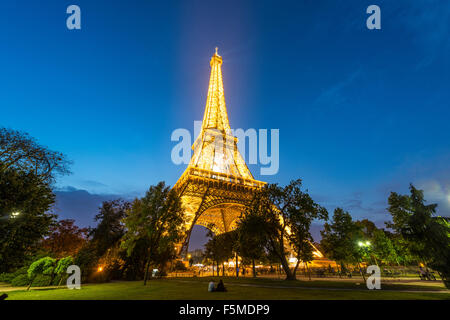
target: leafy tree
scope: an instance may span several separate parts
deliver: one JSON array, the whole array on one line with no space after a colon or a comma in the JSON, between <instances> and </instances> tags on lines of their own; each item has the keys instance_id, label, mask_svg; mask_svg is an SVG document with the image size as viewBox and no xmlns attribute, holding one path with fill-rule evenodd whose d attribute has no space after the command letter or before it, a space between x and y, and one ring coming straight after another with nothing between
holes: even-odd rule
<instances>
[{"instance_id":1,"label":"leafy tree","mask_svg":"<svg viewBox=\"0 0 450 320\"><path fill-rule=\"evenodd\" d=\"M219 264L222 264L223 269L223 277L225 274L223 263L234 257L233 250L235 246L236 238L236 233L233 231L216 235L214 235L209 229L207 236L211 238L205 245L205 252L204 254L205 258L209 259L216 263L217 267L217 276L219 276Z\"/></svg>"},{"instance_id":2,"label":"leafy tree","mask_svg":"<svg viewBox=\"0 0 450 320\"><path fill-rule=\"evenodd\" d=\"M376 229L373 233L373 236L371 241L372 245L372 250L373 256L377 265L379 261L384 261L388 263L398 263L398 258L393 244L391 240L387 235L385 231L380 229Z\"/></svg>"},{"instance_id":3,"label":"leafy tree","mask_svg":"<svg viewBox=\"0 0 450 320\"><path fill-rule=\"evenodd\" d=\"M285 200L286 205L284 210L288 213L284 215L289 222L290 232L288 239L295 252L297 258L297 262L293 272L294 279L300 261L303 261L307 267L308 263L312 261L314 257L313 255L314 249L312 245L313 239L310 230L312 222L317 219L324 220L328 220L328 211L313 201L309 194L301 191L301 181L297 180L289 186L288 190L292 195Z\"/></svg>"},{"instance_id":4,"label":"leafy tree","mask_svg":"<svg viewBox=\"0 0 450 320\"><path fill-rule=\"evenodd\" d=\"M53 214L47 213L54 202L55 198L50 186L58 174L69 174L69 167L70 163L63 154L48 149L40 145L32 138L25 133L0 127L0 272L16 268L21 265L34 254L39 240L46 235L55 218Z\"/></svg>"},{"instance_id":5,"label":"leafy tree","mask_svg":"<svg viewBox=\"0 0 450 320\"><path fill-rule=\"evenodd\" d=\"M50 150L47 148L38 144L35 139L31 137L26 133L14 130L4 128L0 128L0 173L10 170L28 173L33 173L37 178L45 183L50 183L54 181L57 174L64 175L70 173L69 167L71 163L62 153Z\"/></svg>"},{"instance_id":6,"label":"leafy tree","mask_svg":"<svg viewBox=\"0 0 450 320\"><path fill-rule=\"evenodd\" d=\"M439 272L447 288L450 288L450 225L448 219L440 216L435 216L437 204L425 204L423 191L416 189L411 183L410 188L410 195L402 195L392 192L388 199L389 207L388 209L392 216L393 222L388 225L404 237L408 242L411 252L421 258L423 262L433 269Z\"/></svg>"},{"instance_id":7,"label":"leafy tree","mask_svg":"<svg viewBox=\"0 0 450 320\"><path fill-rule=\"evenodd\" d=\"M54 202L55 197L50 187L32 172L28 172L11 170L0 171L0 272L7 272L22 265L28 256L32 256L36 250L38 243L44 236L48 234L50 226L54 223L55 215L47 213Z\"/></svg>"},{"instance_id":8,"label":"leafy tree","mask_svg":"<svg viewBox=\"0 0 450 320\"><path fill-rule=\"evenodd\" d=\"M49 285L51 284L54 278L55 272L56 263L56 259L49 257L44 257L32 263L27 271L28 277L30 280L27 290L32 286L33 281L37 276L41 274L46 275L50 275L51 277L51 281L50 279Z\"/></svg>"},{"instance_id":9,"label":"leafy tree","mask_svg":"<svg viewBox=\"0 0 450 320\"><path fill-rule=\"evenodd\" d=\"M278 257L288 280L292 280L296 279L296 273L299 263L291 270L287 258L288 252L285 248L290 244L296 253L305 259L309 259L310 255L308 254L311 236L309 232L310 224L313 219L327 219L327 210L315 203L307 193L301 190L302 183L300 179L291 182L287 186L281 187L276 184L272 184L256 193L252 201L245 211L245 215L253 215L252 219L258 219L261 227L261 238L264 242L265 249L272 254Z\"/></svg>"},{"instance_id":10,"label":"leafy tree","mask_svg":"<svg viewBox=\"0 0 450 320\"><path fill-rule=\"evenodd\" d=\"M74 258L74 264L80 267L81 271L82 281L86 281L96 268L99 260L99 256L97 254L97 249L94 245L92 241L90 241L78 251L76 256Z\"/></svg>"},{"instance_id":11,"label":"leafy tree","mask_svg":"<svg viewBox=\"0 0 450 320\"><path fill-rule=\"evenodd\" d=\"M395 254L396 261L395 261L398 265L402 265L406 266L414 262L414 261L418 262L417 257L412 254L408 245L408 241L403 238L401 234L388 232L384 231L389 238L392 244Z\"/></svg>"},{"instance_id":12,"label":"leafy tree","mask_svg":"<svg viewBox=\"0 0 450 320\"><path fill-rule=\"evenodd\" d=\"M60 258L66 256L71 255L75 256L82 246L86 243L88 230L87 228L80 228L74 224L76 222L72 219L59 220L55 225L50 227L50 232L49 236L42 240L42 247L53 254L55 258Z\"/></svg>"},{"instance_id":13,"label":"leafy tree","mask_svg":"<svg viewBox=\"0 0 450 320\"><path fill-rule=\"evenodd\" d=\"M261 231L261 225L265 221L261 221L260 217L253 214L243 215L242 219L237 223L236 233L237 231L237 250L240 256L251 260L252 264L253 277L256 277L256 273L255 260L261 260L265 255L265 244L266 240L265 236Z\"/></svg>"},{"instance_id":14,"label":"leafy tree","mask_svg":"<svg viewBox=\"0 0 450 320\"><path fill-rule=\"evenodd\" d=\"M131 209L127 211L127 215L124 220L127 231L123 238L122 247L126 249L129 256L131 255L136 245L139 241L143 240L147 246L147 251L145 256L146 262L144 278L144 285L146 284L148 276L148 271L151 263L162 266L175 257L175 246L181 239L184 233L183 224L183 217L184 215L180 199L176 191L170 189L164 182L160 182L155 186L151 186L143 198L134 200L132 204Z\"/></svg>"},{"instance_id":15,"label":"leafy tree","mask_svg":"<svg viewBox=\"0 0 450 320\"><path fill-rule=\"evenodd\" d=\"M91 230L90 235L97 250L97 255L100 257L110 248L114 247L125 234L125 228L123 220L126 216L126 212L130 209L131 204L129 202L118 199L119 200L104 201L99 209L99 213L95 217L95 221L98 222L97 227Z\"/></svg>"},{"instance_id":16,"label":"leafy tree","mask_svg":"<svg viewBox=\"0 0 450 320\"><path fill-rule=\"evenodd\" d=\"M335 208L331 223L325 223L324 228L321 232L322 238L320 244L327 256L338 262L343 266L350 262L353 263L358 262L361 257L355 245L357 241L361 238L361 229L354 223L350 214L341 208Z\"/></svg>"},{"instance_id":17,"label":"leafy tree","mask_svg":"<svg viewBox=\"0 0 450 320\"><path fill-rule=\"evenodd\" d=\"M58 275L60 278L58 285L58 286L61 285L62 282L69 266L74 264L74 261L72 257L71 256L67 256L58 260L54 271L55 275Z\"/></svg>"}]
</instances>

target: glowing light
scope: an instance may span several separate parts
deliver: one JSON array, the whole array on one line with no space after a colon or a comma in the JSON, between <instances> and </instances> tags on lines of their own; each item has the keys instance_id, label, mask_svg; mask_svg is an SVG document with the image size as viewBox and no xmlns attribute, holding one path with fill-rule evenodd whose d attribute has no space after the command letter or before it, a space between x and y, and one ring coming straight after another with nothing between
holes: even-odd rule
<instances>
[{"instance_id":1,"label":"glowing light","mask_svg":"<svg viewBox=\"0 0 450 320\"><path fill-rule=\"evenodd\" d=\"M103 267L101 266L99 266L97 270L98 272L102 272L103 271Z\"/></svg>"},{"instance_id":2,"label":"glowing light","mask_svg":"<svg viewBox=\"0 0 450 320\"><path fill-rule=\"evenodd\" d=\"M14 218L18 217L20 214L20 212L16 211L18 212L15 212L11 213L11 217Z\"/></svg>"},{"instance_id":3,"label":"glowing light","mask_svg":"<svg viewBox=\"0 0 450 320\"><path fill-rule=\"evenodd\" d=\"M318 251L314 251L313 254L313 255L318 257L321 258L324 256Z\"/></svg>"},{"instance_id":4,"label":"glowing light","mask_svg":"<svg viewBox=\"0 0 450 320\"><path fill-rule=\"evenodd\" d=\"M370 241L364 241L366 242L360 241L358 242L358 246L363 247L367 247L371 245Z\"/></svg>"},{"instance_id":5,"label":"glowing light","mask_svg":"<svg viewBox=\"0 0 450 320\"><path fill-rule=\"evenodd\" d=\"M295 263L299 260L298 259L294 257L290 257L289 259L289 263Z\"/></svg>"}]
</instances>

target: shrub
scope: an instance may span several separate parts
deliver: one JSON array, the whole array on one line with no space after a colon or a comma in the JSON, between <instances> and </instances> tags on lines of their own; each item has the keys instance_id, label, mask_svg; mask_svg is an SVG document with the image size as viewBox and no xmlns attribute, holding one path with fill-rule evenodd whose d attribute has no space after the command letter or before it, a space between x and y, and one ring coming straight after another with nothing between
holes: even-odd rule
<instances>
[{"instance_id":1,"label":"shrub","mask_svg":"<svg viewBox=\"0 0 450 320\"><path fill-rule=\"evenodd\" d=\"M0 282L2 282L11 283L11 282L15 277L13 273L4 273L0 274Z\"/></svg>"},{"instance_id":2,"label":"shrub","mask_svg":"<svg viewBox=\"0 0 450 320\"><path fill-rule=\"evenodd\" d=\"M49 286L50 280L51 282L51 277L48 275L38 274L33 280L32 284L30 285L33 287L42 287Z\"/></svg>"},{"instance_id":3,"label":"shrub","mask_svg":"<svg viewBox=\"0 0 450 320\"><path fill-rule=\"evenodd\" d=\"M11 282L11 285L16 287L21 286L26 286L29 284L30 280L27 274L20 274L14 278Z\"/></svg>"},{"instance_id":4,"label":"shrub","mask_svg":"<svg viewBox=\"0 0 450 320\"><path fill-rule=\"evenodd\" d=\"M28 266L24 266L24 267L17 269L14 273L13 271L14 278L18 276L18 275L27 274Z\"/></svg>"}]
</instances>

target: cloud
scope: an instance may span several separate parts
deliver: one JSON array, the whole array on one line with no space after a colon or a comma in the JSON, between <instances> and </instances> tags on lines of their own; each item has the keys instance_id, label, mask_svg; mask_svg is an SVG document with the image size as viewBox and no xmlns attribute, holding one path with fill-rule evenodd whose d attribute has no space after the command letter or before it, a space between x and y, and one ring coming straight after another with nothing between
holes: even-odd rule
<instances>
[{"instance_id":1,"label":"cloud","mask_svg":"<svg viewBox=\"0 0 450 320\"><path fill-rule=\"evenodd\" d=\"M425 180L418 182L416 188L424 190L424 196L428 203L438 203L437 213L446 216L450 216L450 180L444 181L439 181L436 179L431 179L429 180Z\"/></svg>"},{"instance_id":2,"label":"cloud","mask_svg":"<svg viewBox=\"0 0 450 320\"><path fill-rule=\"evenodd\" d=\"M57 214L59 219L74 219L76 224L82 227L93 226L96 224L94 218L103 201L107 201L122 198L120 199L130 199L129 195L109 194L94 194L82 189L78 189L72 186L66 186L55 190L56 202L53 211Z\"/></svg>"}]
</instances>

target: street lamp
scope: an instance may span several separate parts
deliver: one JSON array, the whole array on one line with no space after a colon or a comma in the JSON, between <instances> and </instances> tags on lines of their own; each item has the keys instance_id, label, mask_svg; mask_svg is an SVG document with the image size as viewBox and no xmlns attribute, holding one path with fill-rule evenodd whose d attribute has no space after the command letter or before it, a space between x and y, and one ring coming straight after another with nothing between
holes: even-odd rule
<instances>
[{"instance_id":1,"label":"street lamp","mask_svg":"<svg viewBox=\"0 0 450 320\"><path fill-rule=\"evenodd\" d=\"M14 212L11 213L11 218L17 218L20 214L20 212L18 211Z\"/></svg>"},{"instance_id":2,"label":"street lamp","mask_svg":"<svg viewBox=\"0 0 450 320\"><path fill-rule=\"evenodd\" d=\"M370 241L358 241L358 246L362 249L363 253L363 254L368 252L368 249L371 245ZM360 256L358 264L360 271L361 274L365 282L365 276L361 269L360 262L362 262L362 256Z\"/></svg>"}]
</instances>

